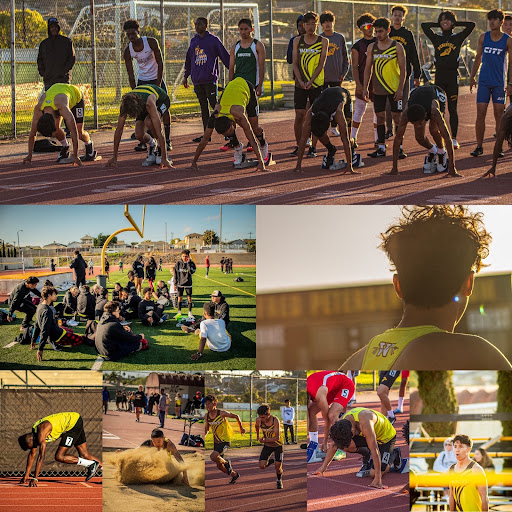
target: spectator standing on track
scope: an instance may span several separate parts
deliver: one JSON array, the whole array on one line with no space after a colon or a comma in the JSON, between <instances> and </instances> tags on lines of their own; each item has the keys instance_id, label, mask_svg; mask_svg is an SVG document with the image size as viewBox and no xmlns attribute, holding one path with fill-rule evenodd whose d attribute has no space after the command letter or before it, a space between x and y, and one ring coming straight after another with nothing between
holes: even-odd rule
<instances>
[{"instance_id":1,"label":"spectator standing on track","mask_svg":"<svg viewBox=\"0 0 512 512\"><path fill-rule=\"evenodd\" d=\"M349 63L345 37L340 33L334 31L335 21L335 15L330 11L324 11L320 16L320 21L323 31L320 35L328 39L328 46L327 55L324 68L324 83L323 88L341 86L349 67ZM330 135L335 136L340 136L335 120L331 120L331 124Z\"/></svg>"},{"instance_id":2,"label":"spectator standing on track","mask_svg":"<svg viewBox=\"0 0 512 512\"><path fill-rule=\"evenodd\" d=\"M497 134L499 125L504 113L504 107L506 94L512 94L512 83L504 84L507 76L506 63L508 54L508 75L512 77L512 39L502 31L504 16L502 10L494 9L487 13L488 24L490 30L479 36L477 53L470 76L470 92L476 85L475 77L482 63L479 75L476 100L477 104L477 117L475 123L477 146L471 155L477 157L483 155L483 143L485 132L485 120L489 102L492 97ZM499 156L504 156L501 147Z\"/></svg>"},{"instance_id":3,"label":"spectator standing on track","mask_svg":"<svg viewBox=\"0 0 512 512\"><path fill-rule=\"evenodd\" d=\"M144 269L143 256L139 255L135 261L133 262L132 267L134 273L135 279L135 289L137 294L141 295L142 291L142 285L144 278Z\"/></svg>"},{"instance_id":4,"label":"spectator standing on track","mask_svg":"<svg viewBox=\"0 0 512 512\"><path fill-rule=\"evenodd\" d=\"M293 39L293 65L295 82L294 101L295 114L294 131L297 146L290 156L297 156L303 128L303 124L306 111L307 101L311 106L321 92L324 82L324 67L327 56L328 44L327 38L320 36L317 32L319 17L316 12L307 12L304 17L305 34ZM307 156L313 157L317 156L314 139Z\"/></svg>"},{"instance_id":5,"label":"spectator standing on track","mask_svg":"<svg viewBox=\"0 0 512 512\"><path fill-rule=\"evenodd\" d=\"M117 411L120 411L120 404L122 404L122 395L120 390L117 390L116 393L116 403Z\"/></svg>"},{"instance_id":6,"label":"spectator standing on track","mask_svg":"<svg viewBox=\"0 0 512 512\"><path fill-rule=\"evenodd\" d=\"M190 256L190 252L188 249L184 249L181 254L181 258L176 263L173 269L173 276L178 292L178 304L177 306L178 312L174 318L179 320L181 316L181 306L184 292L187 296L188 306L188 318L194 319L192 312L192 277L196 270L196 265Z\"/></svg>"},{"instance_id":7,"label":"spectator standing on track","mask_svg":"<svg viewBox=\"0 0 512 512\"><path fill-rule=\"evenodd\" d=\"M386 102L390 101L392 114L395 125L399 124L402 109L404 84L406 79L406 60L404 48L399 42L390 39L390 20L386 18L379 18L373 24L376 37L376 41L368 46L363 88L363 96L366 102L370 101L369 87L372 83L374 108L377 118L378 150L367 155L373 158L386 156L385 135L386 130L385 123ZM400 146L399 158L407 157Z\"/></svg>"},{"instance_id":8,"label":"spectator standing on track","mask_svg":"<svg viewBox=\"0 0 512 512\"><path fill-rule=\"evenodd\" d=\"M92 258L91 258L88 263L88 268L89 276L94 275L94 263Z\"/></svg>"},{"instance_id":9,"label":"spectator standing on track","mask_svg":"<svg viewBox=\"0 0 512 512\"><path fill-rule=\"evenodd\" d=\"M157 264L155 258L151 256L146 264L145 268L146 278L148 280L151 291L154 292L154 287L153 283L156 279L157 268Z\"/></svg>"},{"instance_id":10,"label":"spectator standing on track","mask_svg":"<svg viewBox=\"0 0 512 512\"><path fill-rule=\"evenodd\" d=\"M107 414L109 401L110 401L110 395L108 390L106 386L103 389L102 395L103 403L104 414Z\"/></svg>"},{"instance_id":11,"label":"spectator standing on track","mask_svg":"<svg viewBox=\"0 0 512 512\"><path fill-rule=\"evenodd\" d=\"M289 399L285 399L285 405L281 409L281 414L284 430L285 441L287 445L290 444L288 438L288 430L290 433L291 439L291 443L295 445L294 432L294 419L295 411L293 407L291 407Z\"/></svg>"},{"instance_id":12,"label":"spectator standing on track","mask_svg":"<svg viewBox=\"0 0 512 512\"><path fill-rule=\"evenodd\" d=\"M406 57L406 78L403 91L403 103L407 102L410 92L411 72L413 75L413 83L414 87L419 87L421 71L418 54L413 33L402 25L405 21L408 10L406 6L402 5L394 5L391 10L391 19L392 23L389 37L393 40L400 42L404 49ZM386 121L387 129L386 138L392 137L394 132L393 129L393 120L389 100L386 106ZM397 124L395 122L395 132L397 128Z\"/></svg>"},{"instance_id":13,"label":"spectator standing on track","mask_svg":"<svg viewBox=\"0 0 512 512\"><path fill-rule=\"evenodd\" d=\"M71 261L70 268L74 270L75 274L75 285L79 288L86 283L86 274L87 264L82 256L78 250L74 251L75 258Z\"/></svg>"},{"instance_id":14,"label":"spectator standing on track","mask_svg":"<svg viewBox=\"0 0 512 512\"><path fill-rule=\"evenodd\" d=\"M209 278L210 261L209 256L210 255L206 255L205 262L206 269L206 273L205 277L208 278Z\"/></svg>"},{"instance_id":15,"label":"spectator standing on track","mask_svg":"<svg viewBox=\"0 0 512 512\"><path fill-rule=\"evenodd\" d=\"M138 390L134 393L134 397L133 404L135 408L136 418L136 422L140 422L140 415L145 406L145 396L143 391L143 387L139 384Z\"/></svg>"},{"instance_id":16,"label":"spectator standing on track","mask_svg":"<svg viewBox=\"0 0 512 512\"><path fill-rule=\"evenodd\" d=\"M119 271L122 272L123 272L123 262L122 258L119 262Z\"/></svg>"},{"instance_id":17,"label":"spectator standing on track","mask_svg":"<svg viewBox=\"0 0 512 512\"><path fill-rule=\"evenodd\" d=\"M41 298L41 292L36 287L39 282L38 278L34 276L30 276L11 291L8 301L9 307L7 318L7 322L12 322L14 313L16 311L26 313L21 325L21 330L23 331L31 325L32 318L36 312L36 307L30 299L30 295L31 293Z\"/></svg>"},{"instance_id":18,"label":"spectator standing on track","mask_svg":"<svg viewBox=\"0 0 512 512\"><path fill-rule=\"evenodd\" d=\"M162 53L157 39L152 37L140 36L140 27L138 21L131 19L125 22L123 27L129 43L124 52L124 58L129 80L130 86L132 90L137 86L146 85L156 85L168 93L166 84L163 78L163 62ZM172 150L170 138L170 128L171 120L168 108L163 115L163 121L165 137L168 152ZM138 76L136 83L134 72L132 59L136 59L138 66ZM144 151L147 149L144 143L140 142L136 149L138 151Z\"/></svg>"},{"instance_id":19,"label":"spectator standing on track","mask_svg":"<svg viewBox=\"0 0 512 512\"><path fill-rule=\"evenodd\" d=\"M164 389L161 389L161 395L160 395L158 404L159 416L160 424L158 428L164 428L164 425L168 407L169 403L169 400L167 394L166 394Z\"/></svg>"},{"instance_id":20,"label":"spectator standing on track","mask_svg":"<svg viewBox=\"0 0 512 512\"><path fill-rule=\"evenodd\" d=\"M351 132L350 137L355 140L353 147L357 149L357 141L358 131L367 107L367 103L364 98L363 91L364 75L367 57L368 46L376 41L374 34L373 24L376 19L371 13L363 13L358 19L356 23L364 37L353 44L351 51L352 67L352 72L356 87L354 108ZM374 140L377 141L377 121L375 113L374 116ZM373 100L373 89L370 84L369 91L370 100Z\"/></svg>"},{"instance_id":21,"label":"spectator standing on track","mask_svg":"<svg viewBox=\"0 0 512 512\"><path fill-rule=\"evenodd\" d=\"M122 394L122 409L124 410L128 410L128 399L127 394L125 389L123 389Z\"/></svg>"},{"instance_id":22,"label":"spectator standing on track","mask_svg":"<svg viewBox=\"0 0 512 512\"><path fill-rule=\"evenodd\" d=\"M161 271L159 272L163 271L162 266L163 261L161 257L160 256L159 261L158 271Z\"/></svg>"},{"instance_id":23,"label":"spectator standing on track","mask_svg":"<svg viewBox=\"0 0 512 512\"><path fill-rule=\"evenodd\" d=\"M183 84L185 88L189 88L188 79L189 75L193 81L194 91L200 104L203 127L205 131L210 115L208 104L214 110L217 100L219 71L218 60L221 60L226 68L229 68L230 55L218 37L212 34L207 30L208 24L208 20L203 17L198 17L195 22L195 27L197 34L192 39L186 55L185 64L185 71ZM193 142L199 143L202 139L202 135L193 139Z\"/></svg>"},{"instance_id":24,"label":"spectator standing on track","mask_svg":"<svg viewBox=\"0 0 512 512\"><path fill-rule=\"evenodd\" d=\"M177 393L175 397L175 415L176 419L180 419L181 417L181 394L179 393Z\"/></svg>"},{"instance_id":25,"label":"spectator standing on track","mask_svg":"<svg viewBox=\"0 0 512 512\"><path fill-rule=\"evenodd\" d=\"M55 272L56 268L56 267L53 257L50 261L50 268L51 272Z\"/></svg>"},{"instance_id":26,"label":"spectator standing on track","mask_svg":"<svg viewBox=\"0 0 512 512\"><path fill-rule=\"evenodd\" d=\"M423 31L434 47L434 59L436 72L434 83L443 89L447 96L448 110L450 117L450 126L454 149L459 149L461 145L457 142L458 124L458 114L457 109L459 89L459 70L458 72L461 48L464 42L469 36L475 28L475 23L471 21L457 21L456 15L450 11L442 11L438 18L438 22L426 22L421 25ZM433 32L432 28L440 28L442 33L439 35ZM463 27L462 31L454 34L454 27Z\"/></svg>"}]
</instances>

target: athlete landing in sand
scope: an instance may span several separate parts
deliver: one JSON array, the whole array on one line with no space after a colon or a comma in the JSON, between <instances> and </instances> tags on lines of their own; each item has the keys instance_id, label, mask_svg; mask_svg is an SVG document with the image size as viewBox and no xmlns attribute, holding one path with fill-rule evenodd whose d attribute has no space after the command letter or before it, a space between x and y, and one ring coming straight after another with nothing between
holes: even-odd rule
<instances>
[{"instance_id":1,"label":"athlete landing in sand","mask_svg":"<svg viewBox=\"0 0 512 512\"><path fill-rule=\"evenodd\" d=\"M28 455L25 475L21 479L20 484L29 483L29 487L37 487L38 477L43 465L47 447L47 443L61 439L59 446L55 454L55 460L62 463L83 466L87 468L87 474L86 481L90 480L96 473L101 466L101 461L89 453L87 449L86 437L81 416L76 412L63 412L47 416L35 422L30 433L21 435L18 439L19 446L25 451L30 450ZM37 448L39 448L34 477L29 477L36 454ZM67 453L71 446L75 446L80 456L76 457Z\"/></svg>"}]
</instances>

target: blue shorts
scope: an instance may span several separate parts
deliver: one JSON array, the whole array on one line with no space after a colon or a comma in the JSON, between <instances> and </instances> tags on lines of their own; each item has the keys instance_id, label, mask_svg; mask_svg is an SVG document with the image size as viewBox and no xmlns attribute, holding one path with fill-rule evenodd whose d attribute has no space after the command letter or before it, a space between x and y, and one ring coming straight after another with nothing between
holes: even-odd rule
<instances>
[{"instance_id":1,"label":"blue shorts","mask_svg":"<svg viewBox=\"0 0 512 512\"><path fill-rule=\"evenodd\" d=\"M477 103L484 103L488 104L492 95L493 104L505 104L506 96L505 88L502 86L491 86L484 84L478 84L477 91L477 97L476 99Z\"/></svg>"}]
</instances>

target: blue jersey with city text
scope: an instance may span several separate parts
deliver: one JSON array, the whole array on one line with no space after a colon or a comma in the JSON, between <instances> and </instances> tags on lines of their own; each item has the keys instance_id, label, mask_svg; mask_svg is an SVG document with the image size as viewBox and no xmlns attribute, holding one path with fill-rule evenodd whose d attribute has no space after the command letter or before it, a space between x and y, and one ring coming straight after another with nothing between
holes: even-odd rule
<instances>
[{"instance_id":1,"label":"blue jersey with city text","mask_svg":"<svg viewBox=\"0 0 512 512\"><path fill-rule=\"evenodd\" d=\"M499 41L493 41L489 31L484 34L482 61L479 77L479 84L490 86L504 86L506 78L506 60L508 35L504 33Z\"/></svg>"}]
</instances>

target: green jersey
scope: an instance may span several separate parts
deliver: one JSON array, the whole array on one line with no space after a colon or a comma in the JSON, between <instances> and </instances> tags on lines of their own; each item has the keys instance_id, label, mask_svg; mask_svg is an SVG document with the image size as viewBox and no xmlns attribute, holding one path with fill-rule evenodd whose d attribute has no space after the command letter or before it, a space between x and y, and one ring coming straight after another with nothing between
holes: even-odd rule
<instances>
[{"instance_id":1,"label":"green jersey","mask_svg":"<svg viewBox=\"0 0 512 512\"><path fill-rule=\"evenodd\" d=\"M243 78L255 86L255 87L259 85L259 69L258 56L256 48L258 40L255 38L248 48L243 48L240 41L237 42L235 48L235 73L234 78L239 77Z\"/></svg>"}]
</instances>

